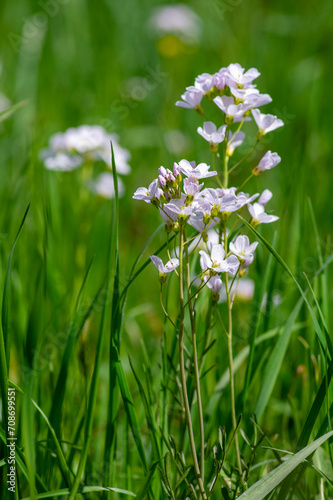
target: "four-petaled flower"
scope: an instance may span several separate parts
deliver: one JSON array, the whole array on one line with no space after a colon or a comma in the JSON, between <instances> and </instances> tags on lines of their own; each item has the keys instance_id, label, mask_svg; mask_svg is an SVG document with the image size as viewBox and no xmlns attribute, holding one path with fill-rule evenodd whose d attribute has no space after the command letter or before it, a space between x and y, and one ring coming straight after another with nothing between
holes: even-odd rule
<instances>
[{"instance_id":1,"label":"four-petaled flower","mask_svg":"<svg viewBox=\"0 0 333 500\"><path fill-rule=\"evenodd\" d=\"M260 76L260 74L256 68L252 68L244 73L245 69L241 67L239 63L235 63L228 66L229 76L229 85L234 84L239 87L242 88L251 84L253 80Z\"/></svg>"},{"instance_id":2,"label":"four-petaled flower","mask_svg":"<svg viewBox=\"0 0 333 500\"><path fill-rule=\"evenodd\" d=\"M259 139L268 133L284 125L283 120L279 119L274 115L261 113L258 109L252 109L252 114L254 118L259 129L257 136Z\"/></svg>"},{"instance_id":3,"label":"four-petaled flower","mask_svg":"<svg viewBox=\"0 0 333 500\"><path fill-rule=\"evenodd\" d=\"M253 205L249 204L248 206L248 210L250 214L252 217L251 225L255 227L261 223L270 223L275 221L279 219L279 217L265 213L265 209L264 206L258 203L254 203Z\"/></svg>"},{"instance_id":4,"label":"four-petaled flower","mask_svg":"<svg viewBox=\"0 0 333 500\"><path fill-rule=\"evenodd\" d=\"M203 127L198 127L197 131L204 139L210 143L210 149L215 152L219 151L218 150L218 146L224 139L227 126L225 125L221 126L218 130L216 126L213 122L204 122Z\"/></svg>"},{"instance_id":5,"label":"four-petaled flower","mask_svg":"<svg viewBox=\"0 0 333 500\"><path fill-rule=\"evenodd\" d=\"M201 109L201 104L200 104L203 96L203 92L200 90L194 87L189 87L190 90L188 90L180 97L184 100L180 101L176 101L176 106L177 106L189 109L197 109L199 112Z\"/></svg>"},{"instance_id":6,"label":"four-petaled flower","mask_svg":"<svg viewBox=\"0 0 333 500\"><path fill-rule=\"evenodd\" d=\"M248 236L244 235L239 235L235 240L235 241L230 243L229 248L231 252L239 258L241 262L244 266L248 266L252 263L254 256L254 252L259 242L255 242L250 244Z\"/></svg>"},{"instance_id":7,"label":"four-petaled flower","mask_svg":"<svg viewBox=\"0 0 333 500\"><path fill-rule=\"evenodd\" d=\"M222 244L218 244L213 245L211 250L211 254L209 255L203 250L199 250L200 258L200 265L203 271L205 271L208 269L217 273L226 273L235 274L239 266L239 261L235 255L231 255L225 259L225 251Z\"/></svg>"},{"instance_id":8,"label":"four-petaled flower","mask_svg":"<svg viewBox=\"0 0 333 500\"><path fill-rule=\"evenodd\" d=\"M205 163L201 163L197 165L194 161L190 162L184 159L179 162L179 167L182 173L186 175L188 177L194 177L197 179L202 179L210 177L217 175L217 171L209 171L210 167Z\"/></svg>"},{"instance_id":9,"label":"four-petaled flower","mask_svg":"<svg viewBox=\"0 0 333 500\"><path fill-rule=\"evenodd\" d=\"M159 278L161 282L164 282L167 274L175 270L179 265L179 259L177 258L173 258L170 260L164 265L162 259L161 259L157 256L154 255L150 257L150 258L153 263L158 270L159 272Z\"/></svg>"},{"instance_id":10,"label":"four-petaled flower","mask_svg":"<svg viewBox=\"0 0 333 500\"><path fill-rule=\"evenodd\" d=\"M133 199L140 200L142 200L148 203L157 203L162 194L162 190L160 189L158 179L156 179L149 185L148 189L144 187L141 187L137 189L133 196Z\"/></svg>"}]
</instances>

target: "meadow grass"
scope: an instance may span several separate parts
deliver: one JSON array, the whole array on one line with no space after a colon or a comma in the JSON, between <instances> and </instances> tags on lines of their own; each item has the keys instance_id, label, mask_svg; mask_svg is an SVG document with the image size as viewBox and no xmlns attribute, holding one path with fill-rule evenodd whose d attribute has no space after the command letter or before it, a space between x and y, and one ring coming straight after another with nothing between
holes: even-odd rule
<instances>
[{"instance_id":1,"label":"meadow grass","mask_svg":"<svg viewBox=\"0 0 333 500\"><path fill-rule=\"evenodd\" d=\"M154 169L185 157L209 162L204 142L195 132L202 120L173 106L196 75L238 61L244 66L260 68L260 89L273 95L272 111L286 123L274 136L274 147L267 138L264 148L277 150L283 161L263 182L261 176L250 181L251 190L261 192L265 186L274 190L274 211L281 217L277 227L253 230L260 243L250 276L255 282L253 301L235 301L234 365L237 418L242 415L238 437L249 486L242 498L333 499L331 420L333 362L330 329L332 322L332 288L331 119L332 46L329 42L333 21L331 3L291 2L280 0L276 4L216 1L190 3L203 20L203 36L198 44L189 48L178 40L157 41L147 27L147 19L156 2L71 0L57 3L50 15L37 1L21 0L14 3L4 0L0 6L1 22L0 91L8 96L14 105L10 112L0 115L0 183L3 209L0 214L1 296L0 374L2 416L0 434L1 498L135 498L166 499L172 489L175 499L189 497L195 476L179 391L178 347L173 328L161 310L158 280L148 257L165 249L165 236L156 213L130 199L136 187L150 183ZM208 314L209 298L206 290L197 305L198 345L206 441L205 465L207 478L213 479L224 451L228 450L212 498L233 498L236 456L233 444L233 426L229 400L230 378L227 361L227 341L217 316ZM132 173L125 179L125 197L108 201L90 195L82 186L82 171L61 174L45 170L37 154L52 134L83 123L98 124L119 135L121 144L130 150ZM7 492L6 439L8 386L16 388L16 494ZM197 446L200 442L191 350L185 353L189 399ZM152 88L136 100L129 96L129 81L136 76L153 82ZM163 302L173 318L177 313L177 283L173 278ZM180 130L185 136L184 146L176 153L168 146L167 131Z\"/></svg>"}]
</instances>

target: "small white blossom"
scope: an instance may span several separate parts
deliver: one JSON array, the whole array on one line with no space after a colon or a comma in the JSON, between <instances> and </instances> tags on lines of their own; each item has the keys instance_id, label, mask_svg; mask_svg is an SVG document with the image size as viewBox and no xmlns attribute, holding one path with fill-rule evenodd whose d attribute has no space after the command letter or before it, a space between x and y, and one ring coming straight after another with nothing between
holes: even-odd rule
<instances>
[{"instance_id":1,"label":"small white blossom","mask_svg":"<svg viewBox=\"0 0 333 500\"><path fill-rule=\"evenodd\" d=\"M191 90L186 90L186 92L180 97L184 100L176 102L176 106L182 107L188 109L195 109L200 110L201 108L201 104L200 104L203 96L203 92L201 90L197 89L194 87L190 87Z\"/></svg>"},{"instance_id":2,"label":"small white blossom","mask_svg":"<svg viewBox=\"0 0 333 500\"><path fill-rule=\"evenodd\" d=\"M252 68L245 72L245 69L241 67L239 63L231 64L227 67L229 74L229 85L235 84L241 88L244 86L247 86L251 84L253 80L260 76L260 74L256 68Z\"/></svg>"},{"instance_id":3,"label":"small white blossom","mask_svg":"<svg viewBox=\"0 0 333 500\"><path fill-rule=\"evenodd\" d=\"M205 184L199 184L198 180L193 177L189 177L191 178L185 178L184 181L184 191L186 195L193 196L197 195Z\"/></svg>"},{"instance_id":4,"label":"small white blossom","mask_svg":"<svg viewBox=\"0 0 333 500\"><path fill-rule=\"evenodd\" d=\"M216 126L213 122L204 122L203 127L198 127L197 131L205 140L209 142L212 150L217 151L218 149L218 144L224 141L227 125L220 126L218 130Z\"/></svg>"},{"instance_id":5,"label":"small white blossom","mask_svg":"<svg viewBox=\"0 0 333 500\"><path fill-rule=\"evenodd\" d=\"M253 174L258 175L262 172L273 168L281 162L281 160L280 156L276 153L272 153L271 151L266 151L268 152L264 155L260 161L258 166L253 169Z\"/></svg>"},{"instance_id":6,"label":"small white blossom","mask_svg":"<svg viewBox=\"0 0 333 500\"><path fill-rule=\"evenodd\" d=\"M235 274L239 266L239 261L236 256L232 255L225 259L225 252L222 244L217 244L212 246L211 253L209 256L204 250L199 251L200 257L200 265L203 271L205 271L208 269L212 270L218 273L222 272L223 273L227 272L233 274Z\"/></svg>"},{"instance_id":7,"label":"small white blossom","mask_svg":"<svg viewBox=\"0 0 333 500\"><path fill-rule=\"evenodd\" d=\"M265 209L264 206L258 203L254 203L253 205L249 204L248 205L248 210L253 219L251 223L251 224L255 226L261 223L270 223L275 221L279 219L279 217L271 215L265 213Z\"/></svg>"},{"instance_id":8,"label":"small white blossom","mask_svg":"<svg viewBox=\"0 0 333 500\"><path fill-rule=\"evenodd\" d=\"M161 195L162 195L162 191L159 187L158 179L156 179L149 185L148 189L143 187L138 188L134 194L132 199L141 200L142 200L148 203L152 203L152 201L158 201Z\"/></svg>"},{"instance_id":9,"label":"small white blossom","mask_svg":"<svg viewBox=\"0 0 333 500\"><path fill-rule=\"evenodd\" d=\"M252 263L254 256L254 252L259 242L255 242L250 245L249 238L245 235L239 235L235 240L235 241L230 243L229 248L231 252L239 258L241 262L244 266L248 266Z\"/></svg>"},{"instance_id":10,"label":"small white blossom","mask_svg":"<svg viewBox=\"0 0 333 500\"><path fill-rule=\"evenodd\" d=\"M254 118L259 129L259 138L274 130L284 125L283 120L279 119L274 115L261 113L258 109L252 109L252 114Z\"/></svg>"},{"instance_id":11,"label":"small white blossom","mask_svg":"<svg viewBox=\"0 0 333 500\"><path fill-rule=\"evenodd\" d=\"M205 93L209 92L214 86L214 75L208 74L209 73L204 73L195 78L195 87L197 88L201 91Z\"/></svg>"},{"instance_id":12,"label":"small white blossom","mask_svg":"<svg viewBox=\"0 0 333 500\"><path fill-rule=\"evenodd\" d=\"M195 162L190 162L184 159L179 162L179 167L182 173L186 175L188 177L194 177L198 179L202 179L210 177L217 175L217 171L209 171L210 167L205 163L201 163L197 165L196 164Z\"/></svg>"},{"instance_id":13,"label":"small white blossom","mask_svg":"<svg viewBox=\"0 0 333 500\"><path fill-rule=\"evenodd\" d=\"M153 263L158 270L159 272L160 279L163 283L165 276L166 278L166 274L171 272L175 270L179 265L179 259L177 258L173 258L164 265L162 260L157 256L154 255L150 257L150 258Z\"/></svg>"},{"instance_id":14,"label":"small white blossom","mask_svg":"<svg viewBox=\"0 0 333 500\"><path fill-rule=\"evenodd\" d=\"M213 100L216 105L225 113L227 119L230 123L234 122L241 121L243 118L247 121L251 119L247 117L244 118L244 113L249 109L242 102L236 105L233 97L229 96L216 96Z\"/></svg>"}]
</instances>

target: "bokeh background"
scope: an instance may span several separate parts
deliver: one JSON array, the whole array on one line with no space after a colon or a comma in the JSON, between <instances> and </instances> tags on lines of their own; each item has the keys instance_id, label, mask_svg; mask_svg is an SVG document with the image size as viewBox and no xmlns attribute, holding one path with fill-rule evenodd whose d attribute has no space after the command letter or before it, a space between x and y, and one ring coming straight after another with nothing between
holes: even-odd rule
<instances>
[{"instance_id":1,"label":"bokeh background","mask_svg":"<svg viewBox=\"0 0 333 500\"><path fill-rule=\"evenodd\" d=\"M323 255L331 252L332 207L333 21L332 3L328 0L320 2L280 0L276 2L235 0L215 0L184 2L196 12L199 29L191 41L172 35L163 35L152 28L150 20L154 8L173 2L123 0L117 1L56 0L50 1L2 0L0 4L0 91L14 104L26 99L28 103L0 126L0 185L1 197L0 228L1 282L12 244L27 204L31 203L30 211L16 251L12 290L14 354L11 367L12 378L19 380L19 362L29 315L39 291L40 274L47 254L47 298L40 313L45 319L45 336L63 331L68 321L88 263L94 254L93 279L89 285L90 298L104 277L110 218L110 203L87 193L78 173L62 174L46 171L37 155L52 134L80 124L98 124L119 135L120 144L131 152L131 174L123 178L127 190L120 202L120 251L121 283L125 283L137 254L160 222L157 212L144 203L132 200L133 191L154 179L159 165L169 166L181 159L211 162L206 142L195 132L203 119L193 112L174 107L187 85L193 84L195 76L204 72L212 73L232 62L239 62L244 68L257 67L262 74L257 83L261 92L270 94L274 101L263 111L275 114L286 124L265 141L265 148L278 152L283 162L274 170L251 181L250 192L269 188L275 194L270 206L281 219L274 227L265 227L263 234L270 241L278 228L277 249L302 283L304 270L311 278L319 266L308 202L310 196L315 212ZM163 316L160 312L156 271L150 266L129 291L123 334L124 352L141 355L140 338L144 338L155 369L159 370L159 347L163 332ZM302 367L307 356L306 347L294 336L270 408L277 419L282 412L288 420L292 412L284 400L290 389L295 400L296 413L308 404L297 384L297 375L307 378ZM281 305L272 314L272 321L284 322L299 295L280 269L275 284ZM76 362L88 373L94 350L85 348ZM146 258L165 240L162 231L144 254ZM81 398L79 381L71 390L74 403ZM246 322L251 306L246 303L238 307ZM52 358L45 369L45 384L52 378ZM261 248L262 272L268 255ZM88 347L96 344L90 334L85 340ZM108 373L106 357L101 378Z\"/></svg>"}]
</instances>

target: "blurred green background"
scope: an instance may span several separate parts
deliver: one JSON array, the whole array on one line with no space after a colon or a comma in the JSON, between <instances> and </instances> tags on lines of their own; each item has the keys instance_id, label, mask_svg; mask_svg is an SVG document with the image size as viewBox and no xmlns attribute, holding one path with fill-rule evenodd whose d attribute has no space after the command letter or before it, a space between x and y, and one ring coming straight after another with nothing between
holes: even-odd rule
<instances>
[{"instance_id":1,"label":"blurred green background","mask_svg":"<svg viewBox=\"0 0 333 500\"><path fill-rule=\"evenodd\" d=\"M38 285L40 270L47 254L48 299L40 313L46 316L46 332L62 332L68 320L88 263L95 254L90 296L104 277L111 204L84 193L79 172L61 174L45 171L37 154L55 132L83 124L98 124L119 135L121 145L130 149L132 173L124 178L126 193L120 203L120 250L122 284L126 282L133 262L145 242L160 222L157 211L131 198L137 187L149 184L160 166L171 167L173 162L183 158L210 163L211 158L206 143L195 131L203 119L193 112L174 107L186 87L193 84L195 76L204 72L212 73L232 62L239 62L244 68L257 67L262 75L256 82L261 92L270 94L274 101L262 111L275 114L285 122L285 127L267 137L263 145L280 155L283 161L276 169L251 181L248 188L251 193L268 188L275 194L270 206L281 219L275 226L264 228L263 233L270 242L275 228L279 230L277 248L300 280L305 270L311 278L319 266L307 198L312 199L324 254L333 250L329 237L332 227L332 149L333 13L331 0L320 2L280 0L276 2L233 0L214 0L187 2L201 19L202 32L195 43L189 45L176 37L159 37L150 29L149 20L153 8L166 3L149 0L96 1L74 0L60 1L2 0L0 4L0 91L14 103L27 99L28 104L0 126L0 186L2 207L0 221L1 281L14 238L27 205L31 201L31 209L18 246L15 261L12 302L15 312L13 320L14 344L19 359L28 317ZM125 348L134 354L140 335L144 336L154 360L158 363L160 341L163 331L163 318L157 297L158 286L155 269L148 268L141 279L129 292L124 329ZM298 368L307 355L296 338L275 392L276 397L287 394ZM282 303L275 313L276 318L286 319L298 295L280 270L277 292L282 296ZM145 255L146 259L165 239L162 231ZM258 253L263 270L267 255L262 248ZM11 369L13 378L18 378L14 356ZM86 350L87 367L94 353ZM148 80L152 85L148 91L143 83ZM245 315L251 310L248 306L239 313ZM86 340L94 346L94 337ZM84 207L78 202L84 196ZM250 124L245 130L255 131ZM253 161L264 153L259 151ZM235 186L241 178L234 177ZM244 165L250 170L253 163Z\"/></svg>"}]
</instances>

